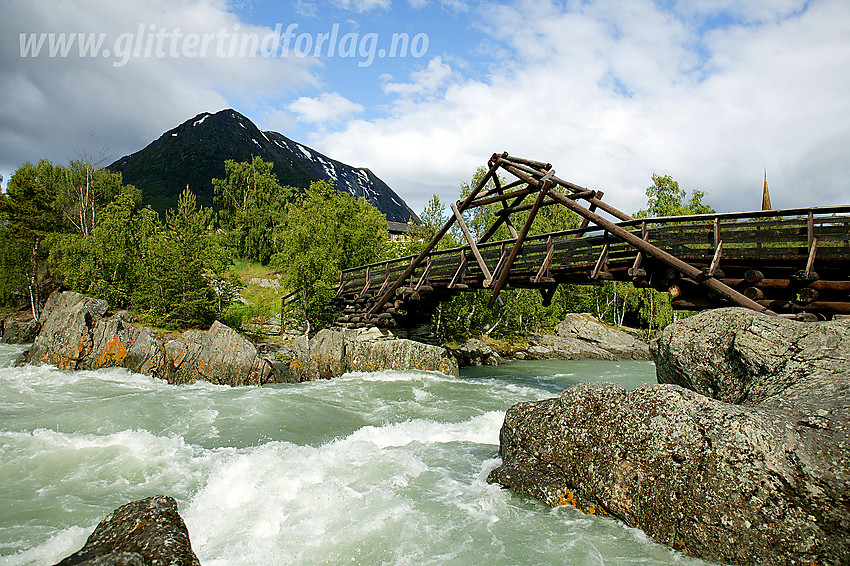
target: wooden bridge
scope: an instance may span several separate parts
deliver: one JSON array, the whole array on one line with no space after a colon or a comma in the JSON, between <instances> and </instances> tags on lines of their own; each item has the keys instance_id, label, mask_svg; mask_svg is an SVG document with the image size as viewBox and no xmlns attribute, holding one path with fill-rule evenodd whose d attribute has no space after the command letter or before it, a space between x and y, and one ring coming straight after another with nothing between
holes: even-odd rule
<instances>
[{"instance_id":1,"label":"wooden bridge","mask_svg":"<svg viewBox=\"0 0 850 566\"><path fill-rule=\"evenodd\" d=\"M697 310L735 305L784 316L816 315L823 318L850 313L850 205L841 206L635 219L601 200L602 192L587 189L558 178L549 164L503 154L490 158L487 172L466 198L450 205L453 214L420 254L345 270L342 274L336 298L343 310L336 324L344 327L381 326L414 326L427 321L437 305L460 292L490 289L489 306L498 300L504 288L539 288L545 305L550 302L559 283L596 284L609 280L633 282L636 287L650 287L669 293L673 308ZM536 214L543 206L563 205L583 219L580 228L547 234L528 235ZM495 221L477 241L472 237L462 214L465 210L500 202ZM437 245L456 221L468 244L464 247L435 251ZM503 224L512 237L502 241L488 241ZM514 226L511 218L521 211L529 211L521 227ZM514 180L503 185L498 173L508 173Z\"/></svg>"}]
</instances>

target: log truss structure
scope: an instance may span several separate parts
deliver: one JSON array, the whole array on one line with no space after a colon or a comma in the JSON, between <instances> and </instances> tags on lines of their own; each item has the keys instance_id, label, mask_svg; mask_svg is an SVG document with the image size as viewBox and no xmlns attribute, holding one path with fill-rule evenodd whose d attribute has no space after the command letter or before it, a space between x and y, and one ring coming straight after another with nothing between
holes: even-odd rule
<instances>
[{"instance_id":1,"label":"log truss structure","mask_svg":"<svg viewBox=\"0 0 850 566\"><path fill-rule=\"evenodd\" d=\"M336 297L344 311L335 324L346 327L379 326L414 326L427 321L438 303L467 290L490 289L489 306L501 300L500 291L510 288L537 288L548 305L559 283L598 284L606 280L631 281L638 287L652 287L669 293L674 308L697 310L727 306L739 306L781 316L819 315L823 318L850 313L850 205L844 206L635 219L602 200L603 194L557 178L551 164L502 154L492 155L485 175L465 199L450 204L452 215L419 255L362 266L343 271ZM565 206L583 219L578 229L532 236L528 233L538 211L545 206ZM495 221L478 240L473 239L462 212L493 203L502 204ZM438 244L456 222L467 241L464 247L435 251ZM512 236L507 241L489 241L503 224ZM511 217L519 211L530 211L522 225L515 225ZM513 180L503 184L498 173L507 173Z\"/></svg>"}]
</instances>

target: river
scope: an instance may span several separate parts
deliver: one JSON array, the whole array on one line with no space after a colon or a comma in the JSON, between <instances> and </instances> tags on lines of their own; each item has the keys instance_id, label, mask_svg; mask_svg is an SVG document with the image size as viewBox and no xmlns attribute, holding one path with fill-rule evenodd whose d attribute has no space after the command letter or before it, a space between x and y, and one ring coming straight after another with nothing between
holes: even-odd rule
<instances>
[{"instance_id":1,"label":"river","mask_svg":"<svg viewBox=\"0 0 850 566\"><path fill-rule=\"evenodd\" d=\"M677 554L612 519L585 515L571 507L549 508L538 501L486 483L487 473L499 463L498 438L505 411L513 403L550 397L579 381L613 381L630 388L654 380L654 366L648 362L556 361L516 362L495 368L467 368L459 378L417 371L349 374L327 382L234 388L201 383L182 387L121 369L71 372L45 367L12 368L11 361L24 347L0 344L0 565L50 565L80 548L96 524L116 506L159 493L176 498L196 553L204 566L308 564L419 565L423 564L696 565L707 563Z\"/></svg>"}]
</instances>

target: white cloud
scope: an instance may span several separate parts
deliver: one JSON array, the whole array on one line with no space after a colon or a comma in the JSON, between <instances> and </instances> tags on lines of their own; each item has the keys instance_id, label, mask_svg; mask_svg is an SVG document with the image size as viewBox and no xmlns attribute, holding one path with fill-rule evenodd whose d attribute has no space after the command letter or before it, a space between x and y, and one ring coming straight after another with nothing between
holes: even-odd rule
<instances>
[{"instance_id":1,"label":"white cloud","mask_svg":"<svg viewBox=\"0 0 850 566\"><path fill-rule=\"evenodd\" d=\"M0 106L0 169L13 170L24 161L32 161L44 157L60 162L76 157L76 151L96 152L105 144L114 158L140 149L167 129L203 111L214 111L231 106L244 109L264 99L301 86L318 84L311 71L316 62L308 58L229 57L230 43L223 43L218 57L216 39L212 37L202 58L199 44L183 53L186 43L163 41L158 54L156 33L191 35L240 33L239 40L249 45L248 33L263 39L272 29L246 25L227 10L226 2L211 0L137 0L107 3L91 0L70 3L59 0L32 2L13 0L0 4L0 82L3 86L4 103ZM38 57L20 57L19 33L106 33L102 48L111 50L109 56L79 58L76 45L66 58L46 56L46 50ZM123 45L128 56L123 64L118 52ZM131 45L139 45L138 57L132 56ZM234 48L237 55L241 47L238 41ZM171 57L171 44L177 55Z\"/></svg>"},{"instance_id":2,"label":"white cloud","mask_svg":"<svg viewBox=\"0 0 850 566\"><path fill-rule=\"evenodd\" d=\"M336 92L321 94L318 98L300 97L287 107L293 112L298 114L298 119L305 122L322 124L328 122L333 122L363 111L364 107L360 104L350 101Z\"/></svg>"},{"instance_id":3,"label":"white cloud","mask_svg":"<svg viewBox=\"0 0 850 566\"><path fill-rule=\"evenodd\" d=\"M434 94L447 83L452 73L451 67L443 62L440 56L431 59L425 69L415 71L410 74L411 81L407 83L401 83L391 82L391 77L386 75L381 78L385 81L382 87L383 93L399 95L404 97L430 95Z\"/></svg>"},{"instance_id":4,"label":"white cloud","mask_svg":"<svg viewBox=\"0 0 850 566\"><path fill-rule=\"evenodd\" d=\"M504 151L553 163L563 179L606 191L606 200L629 212L645 205L644 191L653 172L673 175L684 187L707 190L709 203L719 210L747 210L760 207L762 174L766 166L774 207L850 203L850 158L850 124L842 117L850 115L850 43L845 32L850 22L850 5L841 0L818 0L797 14L792 3L768 12L769 3L760 3L760 24L726 25L701 38L693 22L659 9L654 2L582 3L569 10L538 2L488 7L487 34L507 48L496 70L489 76L463 79L443 71L443 63L433 60L408 83L388 83L398 98L390 116L370 122L352 120L341 131L322 133L312 143L327 153L346 162L369 165L419 211L434 191L447 201L456 199L458 186L494 153ZM437 95L415 99L429 84L438 85Z\"/></svg>"}]
</instances>

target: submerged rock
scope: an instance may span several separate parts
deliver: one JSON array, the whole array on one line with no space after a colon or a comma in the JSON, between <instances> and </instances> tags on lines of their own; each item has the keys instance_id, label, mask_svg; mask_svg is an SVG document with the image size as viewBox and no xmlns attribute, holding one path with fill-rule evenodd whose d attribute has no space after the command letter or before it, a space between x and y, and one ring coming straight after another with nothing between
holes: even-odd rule
<instances>
[{"instance_id":1,"label":"submerged rock","mask_svg":"<svg viewBox=\"0 0 850 566\"><path fill-rule=\"evenodd\" d=\"M400 339L377 329L352 330L346 329L322 329L309 341L303 336L292 343L295 359L290 362L290 373L300 381L332 378L350 371L406 370L411 369L440 372L458 376L458 362L445 348L405 339Z\"/></svg>"},{"instance_id":2,"label":"submerged rock","mask_svg":"<svg viewBox=\"0 0 850 566\"><path fill-rule=\"evenodd\" d=\"M275 381L271 364L258 357L254 346L231 329L218 322L214 322L209 332L185 332L182 340L172 340L164 344L150 328L134 326L135 319L124 310L107 317L108 305L105 301L88 297L72 292L56 292L49 297L42 314L43 326L31 347L18 363L49 364L62 369L97 369L109 367L123 367L136 372L161 378L175 384L206 380L214 383L232 385L256 385Z\"/></svg>"},{"instance_id":3,"label":"submerged rock","mask_svg":"<svg viewBox=\"0 0 850 566\"><path fill-rule=\"evenodd\" d=\"M179 514L176 501L169 496L159 495L126 504L114 511L99 524L81 549L60 562L55 566L165 566L201 566L191 547L188 531L183 520Z\"/></svg>"},{"instance_id":4,"label":"submerged rock","mask_svg":"<svg viewBox=\"0 0 850 566\"><path fill-rule=\"evenodd\" d=\"M657 358L659 380L669 375L696 376L704 383L711 363L717 370L710 391L716 399L673 384L646 385L628 393L619 385L584 383L568 389L558 398L516 405L508 411L500 437L503 462L488 479L555 505L572 504L588 513L608 514L641 529L660 542L698 557L734 564L848 564L850 556L850 367L834 362L845 354L849 335L834 323L801 323L779 320L741 309L725 309L704 313L666 328L653 351L672 351L664 344L682 344L686 353ZM766 364L749 364L723 344L753 344L752 331L758 327L769 343L746 350L764 352L772 362L770 376L787 375L776 369L806 363L795 345L810 344L824 354L818 363L788 379L760 379ZM717 400L734 397L748 403L744 406ZM709 327L718 328L716 333L699 331ZM742 367L751 369L738 374L732 372Z\"/></svg>"}]
</instances>

